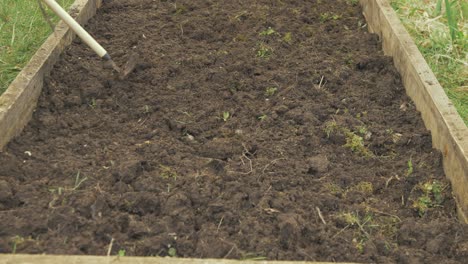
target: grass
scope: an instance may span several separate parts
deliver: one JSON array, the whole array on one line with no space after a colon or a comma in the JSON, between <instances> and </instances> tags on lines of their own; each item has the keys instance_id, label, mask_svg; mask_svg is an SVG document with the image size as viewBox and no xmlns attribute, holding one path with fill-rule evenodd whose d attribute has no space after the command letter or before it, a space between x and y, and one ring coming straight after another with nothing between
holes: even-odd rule
<instances>
[{"instance_id":1,"label":"grass","mask_svg":"<svg viewBox=\"0 0 468 264\"><path fill-rule=\"evenodd\" d=\"M423 193L413 202L413 206L417 211L422 218L430 208L441 206L444 200L444 195L443 193L446 188L443 184L437 181L430 181L423 184L418 184L418 189Z\"/></svg>"},{"instance_id":2,"label":"grass","mask_svg":"<svg viewBox=\"0 0 468 264\"><path fill-rule=\"evenodd\" d=\"M282 39L282 40L288 44L292 44L293 40L292 38L292 34L291 32L287 32Z\"/></svg>"},{"instance_id":3,"label":"grass","mask_svg":"<svg viewBox=\"0 0 468 264\"><path fill-rule=\"evenodd\" d=\"M341 17L341 15L335 14L331 12L325 12L320 15L320 21L323 23L327 21L334 20L339 20Z\"/></svg>"},{"instance_id":4,"label":"grass","mask_svg":"<svg viewBox=\"0 0 468 264\"><path fill-rule=\"evenodd\" d=\"M336 133L344 135L346 139L346 143L344 147L348 148L353 152L367 158L373 157L373 153L364 145L364 140L367 135L367 129L365 126L357 127L357 132L351 130L345 127L340 126L334 121L329 121L325 123L324 131L329 139L332 133ZM358 134L360 133L364 134L361 136Z\"/></svg>"},{"instance_id":5,"label":"grass","mask_svg":"<svg viewBox=\"0 0 468 264\"><path fill-rule=\"evenodd\" d=\"M275 34L276 32L273 28L269 27L263 31L258 34L261 36L269 36Z\"/></svg>"},{"instance_id":6,"label":"grass","mask_svg":"<svg viewBox=\"0 0 468 264\"><path fill-rule=\"evenodd\" d=\"M270 97L274 95L277 91L277 87L267 87L265 91L265 96Z\"/></svg>"},{"instance_id":7,"label":"grass","mask_svg":"<svg viewBox=\"0 0 468 264\"><path fill-rule=\"evenodd\" d=\"M171 183L177 181L178 174L177 174L176 170L168 166L162 165L160 165L160 177L163 179L172 181L170 182L167 182L166 187L167 185L167 192L170 193L171 189L173 184Z\"/></svg>"},{"instance_id":8,"label":"grass","mask_svg":"<svg viewBox=\"0 0 468 264\"><path fill-rule=\"evenodd\" d=\"M61 187L53 188L49 189L50 192L55 193L59 195L61 195L65 192L72 192L78 190L83 183L87 180L88 180L88 177L82 177L80 172L79 170L75 177L75 181L73 187Z\"/></svg>"},{"instance_id":9,"label":"grass","mask_svg":"<svg viewBox=\"0 0 468 264\"><path fill-rule=\"evenodd\" d=\"M44 41L51 32L50 27L44 19L38 5L36 0L2 0L0 6L0 94L4 92L17 75ZM64 7L68 8L75 0L55 0ZM53 22L59 21L52 13L48 12Z\"/></svg>"},{"instance_id":10,"label":"grass","mask_svg":"<svg viewBox=\"0 0 468 264\"><path fill-rule=\"evenodd\" d=\"M413 165L411 157L410 160L409 158L407 165L408 163L408 168L406 174L406 176L410 176L413 172Z\"/></svg>"},{"instance_id":11,"label":"grass","mask_svg":"<svg viewBox=\"0 0 468 264\"><path fill-rule=\"evenodd\" d=\"M173 179L174 181L177 180L177 176L178 176L176 171L170 167L168 166L160 165L160 176L164 179Z\"/></svg>"},{"instance_id":12,"label":"grass","mask_svg":"<svg viewBox=\"0 0 468 264\"><path fill-rule=\"evenodd\" d=\"M264 43L260 43L258 48L257 51L257 55L258 57L266 59L267 58L272 54L273 50L273 49L266 44Z\"/></svg>"},{"instance_id":13,"label":"grass","mask_svg":"<svg viewBox=\"0 0 468 264\"><path fill-rule=\"evenodd\" d=\"M405 26L414 39L419 49L423 55L447 94L457 109L464 122L468 125L468 3L464 0L392 0L391 3ZM449 2L450 8L446 9L446 2Z\"/></svg>"},{"instance_id":14,"label":"grass","mask_svg":"<svg viewBox=\"0 0 468 264\"><path fill-rule=\"evenodd\" d=\"M361 194L361 195L368 196L372 195L374 191L374 187L372 183L371 182L361 181L363 182L359 182L354 185L350 186L345 189L334 183L328 183L324 186L326 190L335 195L342 195L345 199L349 192L357 192Z\"/></svg>"}]
</instances>

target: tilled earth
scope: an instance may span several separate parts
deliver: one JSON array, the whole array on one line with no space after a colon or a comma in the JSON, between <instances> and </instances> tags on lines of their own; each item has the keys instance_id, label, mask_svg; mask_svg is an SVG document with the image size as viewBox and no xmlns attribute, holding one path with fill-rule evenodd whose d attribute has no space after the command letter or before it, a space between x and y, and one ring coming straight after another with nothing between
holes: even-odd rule
<instances>
[{"instance_id":1,"label":"tilled earth","mask_svg":"<svg viewBox=\"0 0 468 264\"><path fill-rule=\"evenodd\" d=\"M368 32L359 6L350 1L234 0L176 0L107 0L87 27L122 65L132 50L141 54L136 70L124 80L117 79L86 46L78 41L68 48L47 81L32 120L21 135L11 142L0 155L0 253L106 254L112 240L112 256L123 250L129 255L217 258L419 263L461 263L468 258L468 228L457 221L454 201L442 168L440 153L432 149L430 135L405 91L390 58L383 56L378 38Z\"/></svg>"}]
</instances>

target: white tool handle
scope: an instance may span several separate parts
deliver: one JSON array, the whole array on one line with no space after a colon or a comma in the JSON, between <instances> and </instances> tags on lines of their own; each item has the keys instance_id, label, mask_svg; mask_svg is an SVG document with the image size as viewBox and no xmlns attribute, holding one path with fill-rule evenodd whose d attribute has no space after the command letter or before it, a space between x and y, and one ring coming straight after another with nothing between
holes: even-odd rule
<instances>
[{"instance_id":1,"label":"white tool handle","mask_svg":"<svg viewBox=\"0 0 468 264\"><path fill-rule=\"evenodd\" d=\"M54 0L41 0L51 9L71 28L80 38L83 41L92 49L96 52L99 57L106 59L110 59L110 58L105 49L86 31Z\"/></svg>"}]
</instances>

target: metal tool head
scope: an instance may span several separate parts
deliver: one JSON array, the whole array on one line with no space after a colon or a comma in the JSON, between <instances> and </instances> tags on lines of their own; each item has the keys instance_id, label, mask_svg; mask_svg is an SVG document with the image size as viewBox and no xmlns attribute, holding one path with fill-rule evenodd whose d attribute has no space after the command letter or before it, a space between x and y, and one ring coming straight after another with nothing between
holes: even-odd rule
<instances>
[{"instance_id":1,"label":"metal tool head","mask_svg":"<svg viewBox=\"0 0 468 264\"><path fill-rule=\"evenodd\" d=\"M113 69L114 73L116 73L117 77L121 80L125 79L135 68L136 67L139 60L139 56L137 52L132 52L128 58L126 63L122 66L124 67L120 67L109 57L111 56L106 56L105 58L105 62L104 67L108 69Z\"/></svg>"},{"instance_id":2,"label":"metal tool head","mask_svg":"<svg viewBox=\"0 0 468 264\"><path fill-rule=\"evenodd\" d=\"M139 60L139 56L138 53L134 52L132 52L129 57L127 61L124 65L119 71L119 78L122 79L126 78L135 68L136 67Z\"/></svg>"}]
</instances>

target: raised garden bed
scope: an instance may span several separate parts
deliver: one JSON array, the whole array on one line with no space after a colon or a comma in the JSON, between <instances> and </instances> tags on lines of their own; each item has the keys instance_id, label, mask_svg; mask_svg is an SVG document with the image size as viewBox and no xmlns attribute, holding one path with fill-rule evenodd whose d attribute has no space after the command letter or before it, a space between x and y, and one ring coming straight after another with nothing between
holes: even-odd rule
<instances>
[{"instance_id":1,"label":"raised garden bed","mask_svg":"<svg viewBox=\"0 0 468 264\"><path fill-rule=\"evenodd\" d=\"M87 27L121 63L130 49L140 50L142 61L127 80L117 80L94 56L91 51L78 41L68 48L45 83L34 116L22 133L0 153L0 250L4 253L86 254L95 255L117 254L125 250L125 255L284 260L380 262L419 262L461 263L468 255L468 229L457 220L456 205L442 165L442 155L432 148L431 136L404 88L390 57L384 56L378 36L368 33L361 8L352 1L221 1L106 1Z\"/></svg>"}]
</instances>

